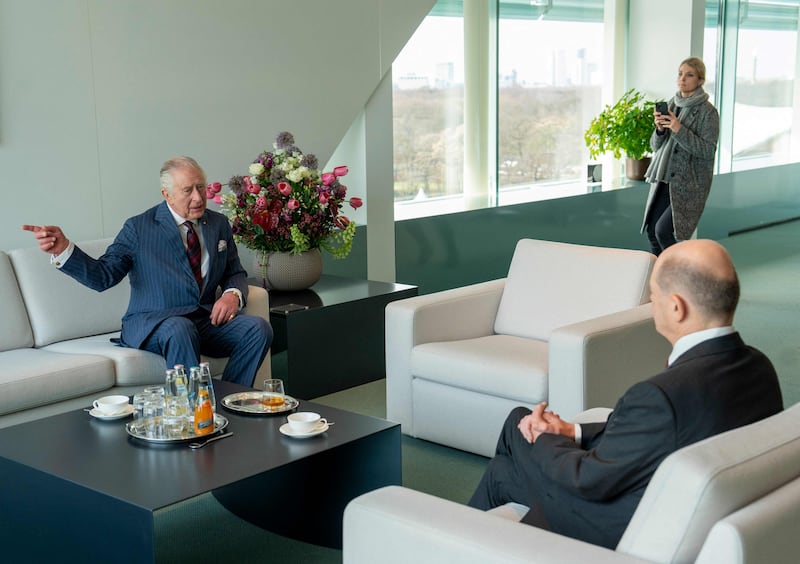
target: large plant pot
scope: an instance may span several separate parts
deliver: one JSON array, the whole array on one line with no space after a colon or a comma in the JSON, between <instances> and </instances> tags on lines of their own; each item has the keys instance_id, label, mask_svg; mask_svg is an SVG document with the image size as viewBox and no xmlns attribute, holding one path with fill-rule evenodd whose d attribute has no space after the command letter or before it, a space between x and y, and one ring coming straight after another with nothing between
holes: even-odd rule
<instances>
[{"instance_id":1,"label":"large plant pot","mask_svg":"<svg viewBox=\"0 0 800 564\"><path fill-rule=\"evenodd\" d=\"M257 254L254 260L254 268L256 275L261 278L265 288L269 290L288 291L304 290L314 285L320 278L322 274L322 257L319 249L312 249L305 252L297 254L278 252Z\"/></svg>"},{"instance_id":2,"label":"large plant pot","mask_svg":"<svg viewBox=\"0 0 800 564\"><path fill-rule=\"evenodd\" d=\"M651 157L647 157L636 160L630 158L626 158L625 171L626 177L632 180L643 181L645 178L645 174L651 162Z\"/></svg>"}]
</instances>

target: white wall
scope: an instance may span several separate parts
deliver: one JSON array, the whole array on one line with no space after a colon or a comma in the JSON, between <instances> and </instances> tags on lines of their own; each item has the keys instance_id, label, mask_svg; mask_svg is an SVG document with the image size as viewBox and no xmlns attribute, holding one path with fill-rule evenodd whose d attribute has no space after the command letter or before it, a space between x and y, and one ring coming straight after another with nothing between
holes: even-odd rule
<instances>
[{"instance_id":1,"label":"white wall","mask_svg":"<svg viewBox=\"0 0 800 564\"><path fill-rule=\"evenodd\" d=\"M0 0L0 250L33 245L30 235L18 229L22 223L58 224L74 240L114 236L126 218L160 201L158 171L165 158L181 154L193 155L204 167L211 182L243 172L260 150L270 147L276 133L282 130L294 132L298 146L326 163L363 110L400 49L432 6L435 0L112 0ZM363 153L354 173L348 184L351 195L366 196Z\"/></svg>"},{"instance_id":2,"label":"white wall","mask_svg":"<svg viewBox=\"0 0 800 564\"><path fill-rule=\"evenodd\" d=\"M640 89L648 98L667 99L677 91L676 83L677 70L681 61L690 56L703 57L704 9L704 0L629 0L629 40L627 54L627 87Z\"/></svg>"}]
</instances>

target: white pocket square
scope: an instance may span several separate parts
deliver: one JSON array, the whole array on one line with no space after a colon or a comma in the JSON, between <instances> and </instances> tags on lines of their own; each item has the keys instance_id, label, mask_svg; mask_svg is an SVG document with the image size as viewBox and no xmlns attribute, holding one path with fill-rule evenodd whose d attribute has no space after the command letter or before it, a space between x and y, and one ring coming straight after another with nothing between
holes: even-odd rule
<instances>
[{"instance_id":1,"label":"white pocket square","mask_svg":"<svg viewBox=\"0 0 800 564\"><path fill-rule=\"evenodd\" d=\"M218 252L221 252L226 250L227 246L227 242L224 240L220 240L218 243Z\"/></svg>"}]
</instances>

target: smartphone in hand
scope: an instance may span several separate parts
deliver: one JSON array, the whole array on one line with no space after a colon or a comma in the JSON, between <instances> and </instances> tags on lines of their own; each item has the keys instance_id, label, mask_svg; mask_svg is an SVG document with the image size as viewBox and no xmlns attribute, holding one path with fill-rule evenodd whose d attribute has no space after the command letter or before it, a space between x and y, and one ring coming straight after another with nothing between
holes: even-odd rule
<instances>
[{"instance_id":1,"label":"smartphone in hand","mask_svg":"<svg viewBox=\"0 0 800 564\"><path fill-rule=\"evenodd\" d=\"M665 102L661 101L655 103L655 109L658 113L666 116L669 115L668 104Z\"/></svg>"}]
</instances>

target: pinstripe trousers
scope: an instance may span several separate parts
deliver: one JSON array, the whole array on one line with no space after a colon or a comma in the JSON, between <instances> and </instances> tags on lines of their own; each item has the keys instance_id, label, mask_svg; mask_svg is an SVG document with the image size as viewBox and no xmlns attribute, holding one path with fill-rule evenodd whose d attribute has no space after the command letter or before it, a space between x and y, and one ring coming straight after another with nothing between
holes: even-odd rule
<instances>
[{"instance_id":1,"label":"pinstripe trousers","mask_svg":"<svg viewBox=\"0 0 800 564\"><path fill-rule=\"evenodd\" d=\"M257 372L267 353L272 341L273 333L270 324L260 316L238 315L232 320L220 326L211 325L209 312L199 308L194 314L170 317L161 322L142 344L140 348L164 356L168 368L180 363L188 367L199 365L201 353L214 358L230 357L223 373L223 380L252 387Z\"/></svg>"}]
</instances>

